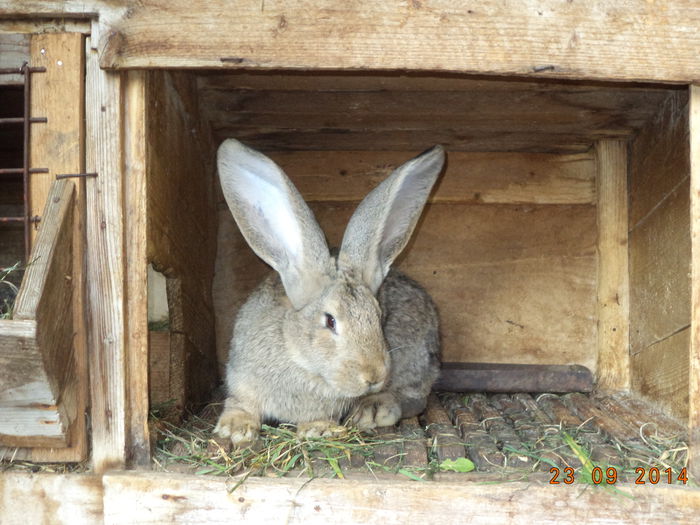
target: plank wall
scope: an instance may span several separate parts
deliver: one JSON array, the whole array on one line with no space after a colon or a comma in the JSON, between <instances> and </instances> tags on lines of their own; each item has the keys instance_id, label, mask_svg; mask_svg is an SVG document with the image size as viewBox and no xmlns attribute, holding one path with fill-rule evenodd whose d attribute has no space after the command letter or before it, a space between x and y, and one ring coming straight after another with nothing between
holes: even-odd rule
<instances>
[{"instance_id":1,"label":"plank wall","mask_svg":"<svg viewBox=\"0 0 700 525\"><path fill-rule=\"evenodd\" d=\"M398 260L399 267L424 285L433 296L441 313L444 361L555 364L581 364L595 370L597 350L595 161L592 154L468 153L448 153L448 167L430 201L409 246ZM396 166L419 152L356 151L352 152L309 151L272 153L272 158L289 174L315 213L332 246L339 244L347 221L361 199ZM221 209L220 242L215 290L217 305L217 340L223 360L236 310L267 270L246 245L224 205Z\"/></svg>"},{"instance_id":2,"label":"plank wall","mask_svg":"<svg viewBox=\"0 0 700 525\"><path fill-rule=\"evenodd\" d=\"M690 304L690 217L689 208L690 188L688 98L686 91L679 91L670 96L660 108L658 114L642 130L631 146L630 163L629 261L630 267L630 332L631 378L633 390L655 400L676 417L686 419L688 415L688 373L691 311Z\"/></svg>"},{"instance_id":3,"label":"plank wall","mask_svg":"<svg viewBox=\"0 0 700 525\"><path fill-rule=\"evenodd\" d=\"M212 168L205 160L215 158L208 148L208 139L196 123L197 109L192 77L181 73L153 72L148 75L146 99L149 105L147 132L148 260L168 278L171 341L170 352L150 358L169 360L170 380L167 385L152 385L167 391L157 395L172 400L180 407L186 402L194 402L207 399L209 391L217 382L214 354L214 319L211 296L216 240L216 222Z\"/></svg>"}]
</instances>

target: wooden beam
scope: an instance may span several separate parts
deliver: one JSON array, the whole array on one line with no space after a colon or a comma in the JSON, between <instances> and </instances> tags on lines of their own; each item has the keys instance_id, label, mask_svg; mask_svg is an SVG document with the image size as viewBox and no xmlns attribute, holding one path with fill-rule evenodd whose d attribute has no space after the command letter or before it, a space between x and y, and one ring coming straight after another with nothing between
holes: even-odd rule
<instances>
[{"instance_id":1,"label":"wooden beam","mask_svg":"<svg viewBox=\"0 0 700 525\"><path fill-rule=\"evenodd\" d=\"M597 171L598 253L598 361L597 370L598 384L601 388L609 390L623 390L629 388L629 276L627 246L628 216L627 203L627 145L626 141L604 140L596 144Z\"/></svg>"},{"instance_id":2,"label":"wooden beam","mask_svg":"<svg viewBox=\"0 0 700 525\"><path fill-rule=\"evenodd\" d=\"M594 8L585 3L531 0L515 4L491 1L474 6L439 0L429 2L407 2L400 0L358 4L324 0L313 4L250 0L238 2L235 9L218 2L202 2L195 11L186 0L135 4L106 37L101 63L106 68L201 67L211 68L390 69L523 75L552 78L587 78L630 80L687 81L699 78L700 17L693 0L678 0L664 5L664 10L642 0L619 2L599 0Z\"/></svg>"},{"instance_id":3,"label":"wooden beam","mask_svg":"<svg viewBox=\"0 0 700 525\"><path fill-rule=\"evenodd\" d=\"M127 376L129 384L127 391L128 395L127 454L130 464L145 466L150 465L150 442L148 426L149 401L148 372L149 368L148 353L147 238L146 169L147 116L146 89L146 72L133 71L127 74L125 91L124 142L125 154L124 179L126 271L126 331L125 338L126 342Z\"/></svg>"},{"instance_id":4,"label":"wooden beam","mask_svg":"<svg viewBox=\"0 0 700 525\"><path fill-rule=\"evenodd\" d=\"M48 523L62 524L78 523L88 525L103 524L103 490L101 478L94 475L70 474L33 474L13 472L3 472L0 476L0 513L4 525L24 525L30 523Z\"/></svg>"},{"instance_id":5,"label":"wooden beam","mask_svg":"<svg viewBox=\"0 0 700 525\"><path fill-rule=\"evenodd\" d=\"M440 376L434 387L437 390L456 392L499 392L508 393L531 392L589 392L593 390L593 375L586 367L579 365L535 365L513 364L483 363L443 363Z\"/></svg>"},{"instance_id":6,"label":"wooden beam","mask_svg":"<svg viewBox=\"0 0 700 525\"><path fill-rule=\"evenodd\" d=\"M633 496L628 498L610 490L593 489L579 478L575 485L554 485L520 482L490 484L486 490L482 484L456 481L435 483L404 481L305 479L277 479L249 478L234 490L235 481L203 476L145 473L115 473L104 476L104 524L129 523L167 523L196 521L200 523L255 523L283 521L289 523L380 523L433 522L461 524L467 519L475 523L548 523L597 521L634 524L654 519L676 522L694 522L700 509L700 490L675 486L618 484L615 488Z\"/></svg>"},{"instance_id":7,"label":"wooden beam","mask_svg":"<svg viewBox=\"0 0 700 525\"><path fill-rule=\"evenodd\" d=\"M690 447L689 454L691 470L696 479L700 478L700 85L690 85L690 102L689 106L691 201L690 207L691 215L691 240L692 244L691 259L692 289L691 295L692 305L691 331L689 371L689 443Z\"/></svg>"},{"instance_id":8,"label":"wooden beam","mask_svg":"<svg viewBox=\"0 0 700 525\"><path fill-rule=\"evenodd\" d=\"M97 58L97 52L93 50L88 39L86 46L86 134L88 138L86 152L86 168L88 172L96 172L99 176L88 179L86 188L87 210L86 228L87 234L87 288L89 301L90 331L89 338L90 352L92 444L92 462L96 472L124 466L126 460L127 384L125 347L124 272L123 127L122 77L120 73L106 72L100 69Z\"/></svg>"}]
</instances>

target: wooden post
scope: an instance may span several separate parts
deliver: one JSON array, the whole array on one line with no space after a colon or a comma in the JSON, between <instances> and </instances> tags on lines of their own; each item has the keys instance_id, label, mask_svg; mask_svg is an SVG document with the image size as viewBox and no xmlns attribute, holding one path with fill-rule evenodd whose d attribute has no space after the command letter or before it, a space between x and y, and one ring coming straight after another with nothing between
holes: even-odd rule
<instances>
[{"instance_id":1,"label":"wooden post","mask_svg":"<svg viewBox=\"0 0 700 525\"><path fill-rule=\"evenodd\" d=\"M629 388L629 281L628 256L627 143L621 140L602 140L596 143L597 171L598 255L598 357L597 374L599 387L608 390L621 390Z\"/></svg>"},{"instance_id":2,"label":"wooden post","mask_svg":"<svg viewBox=\"0 0 700 525\"><path fill-rule=\"evenodd\" d=\"M147 264L146 153L146 132L147 120L146 89L147 73L138 71L126 74L125 103L125 124L124 143L125 151L124 176L126 271L126 362L128 382L127 460L133 465L148 465L150 461L150 450L148 424L149 394L148 383Z\"/></svg>"},{"instance_id":3,"label":"wooden post","mask_svg":"<svg viewBox=\"0 0 700 525\"><path fill-rule=\"evenodd\" d=\"M692 277L691 294L691 341L689 371L689 453L691 473L697 480L700 476L700 85L690 85L689 117L691 198L691 271Z\"/></svg>"},{"instance_id":4,"label":"wooden post","mask_svg":"<svg viewBox=\"0 0 700 525\"><path fill-rule=\"evenodd\" d=\"M32 36L30 66L47 68L46 73L36 73L32 78L31 116L47 117L47 122L31 125L31 167L48 167L49 174L32 174L30 181L30 216L43 215L49 189L56 174L84 172L84 79L85 65L83 49L83 36L79 33L46 33ZM73 274L72 315L74 326L73 347L70 379L62 395L62 400L70 414L70 446L60 449L33 448L30 457L32 461L82 461L87 455L88 447L85 411L88 404L88 376L85 307L85 275L84 252L85 214L84 181L77 180L73 214ZM36 237L36 230L32 229L32 243Z\"/></svg>"},{"instance_id":5,"label":"wooden post","mask_svg":"<svg viewBox=\"0 0 700 525\"><path fill-rule=\"evenodd\" d=\"M92 432L92 456L94 470L99 473L111 468L123 468L126 460L126 423L127 419L124 290L124 211L122 170L123 166L123 125L122 73L104 72L99 68L97 51L93 49L88 38L86 49L86 134L88 138L86 152L86 168L88 172L95 172L99 175L86 182L87 216L87 288L89 300L90 328L89 332Z\"/></svg>"}]
</instances>

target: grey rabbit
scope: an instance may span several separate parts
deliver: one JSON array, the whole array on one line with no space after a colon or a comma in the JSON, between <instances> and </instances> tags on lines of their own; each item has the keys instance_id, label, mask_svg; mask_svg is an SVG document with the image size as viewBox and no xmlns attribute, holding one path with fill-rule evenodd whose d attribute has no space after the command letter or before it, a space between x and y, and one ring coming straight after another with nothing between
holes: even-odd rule
<instances>
[{"instance_id":1,"label":"grey rabbit","mask_svg":"<svg viewBox=\"0 0 700 525\"><path fill-rule=\"evenodd\" d=\"M327 436L338 431L338 422L346 422L364 430L395 424L399 419L417 415L425 408L427 396L439 372L439 338L437 309L427 292L411 279L390 267L410 238L446 158L442 147L436 146L399 167L361 202L349 221L337 256L330 252L323 233L307 204L284 172L271 159L231 138L222 143L218 151L218 169L223 193L242 234L257 255L275 270L255 289L237 314L227 364L227 400L214 432L240 447L257 439L262 421L278 421L296 424L299 437Z\"/></svg>"}]
</instances>

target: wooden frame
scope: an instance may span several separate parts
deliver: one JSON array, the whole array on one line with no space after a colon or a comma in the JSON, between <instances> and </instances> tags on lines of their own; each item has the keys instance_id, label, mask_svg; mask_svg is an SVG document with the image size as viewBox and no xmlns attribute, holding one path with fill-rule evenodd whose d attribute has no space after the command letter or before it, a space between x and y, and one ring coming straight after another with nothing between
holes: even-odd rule
<instances>
[{"instance_id":1,"label":"wooden frame","mask_svg":"<svg viewBox=\"0 0 700 525\"><path fill-rule=\"evenodd\" d=\"M617 518L636 522L654 516L691 520L700 508L697 491L655 486L632 503L603 495L602 491L564 491L532 484L495 486L486 491L479 485L452 483L434 485L368 482L318 482L251 480L240 493L228 494L224 481L166 475L112 473L100 476L105 471L148 462L147 399L147 329L145 325L145 208L148 121L147 75L132 68L244 68L401 70L523 76L531 78L632 81L645 80L688 84L700 80L700 15L691 0L674 0L663 9L642 0L598 0L594 6L530 0L520 5L484 1L471 11L444 0L347 5L328 0L315 5L244 1L235 10L207 1L195 13L181 0L169 3L166 15L160 3L31 0L27 2L2 2L2 16L33 18L25 27L40 28L46 19L58 16L73 19L79 31L92 30L86 48L86 164L76 169L100 174L86 183L87 216L85 224L90 250L86 252L90 319L92 445L95 476L35 477L11 474L0 477L1 508L15 507L17 495L35 504L37 494L44 494L37 508L45 509L55 502L45 494L61 490L64 508L82 507L87 521L130 519L150 513L154 520L186 517L188 511L203 511L209 520L289 514L292 518L318 521L355 519L369 501L382 506L381 517L410 508L429 518L445 498L464 505L451 510L453 516L496 522L514 514L531 523L534 506L544 519ZM612 277L598 284L598 312L603 312L599 340L603 386L623 389L631 382L625 349L631 336L627 333L630 286L625 280L627 232L616 229L598 240L601 272ZM689 357L689 415L691 466L693 475L700 478L700 86L690 87L689 122L690 154L690 208L692 291L690 300ZM628 211L625 200L625 149L620 142L605 140L597 144L598 171L607 175L596 190L600 224L623 224ZM188 17L171 16L165 25L158 18L187 11ZM212 32L210 20L222 29Z\"/></svg>"}]
</instances>

